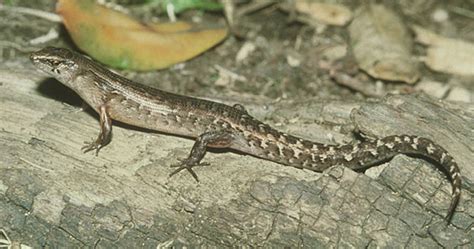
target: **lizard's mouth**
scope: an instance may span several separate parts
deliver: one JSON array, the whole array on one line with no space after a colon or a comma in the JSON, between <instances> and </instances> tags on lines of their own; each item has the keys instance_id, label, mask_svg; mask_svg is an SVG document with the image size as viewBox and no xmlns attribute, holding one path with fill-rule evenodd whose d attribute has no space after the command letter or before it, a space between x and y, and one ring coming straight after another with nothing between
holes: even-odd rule
<instances>
[{"instance_id":1,"label":"lizard's mouth","mask_svg":"<svg viewBox=\"0 0 474 249\"><path fill-rule=\"evenodd\" d=\"M38 54L39 50L38 52L34 52L30 54L30 61L36 66L41 68L46 64L48 64L46 59L42 55Z\"/></svg>"},{"instance_id":2,"label":"lizard's mouth","mask_svg":"<svg viewBox=\"0 0 474 249\"><path fill-rule=\"evenodd\" d=\"M40 71L49 72L52 70L52 67L48 66L48 63L45 63L45 61L41 59L41 58L37 56L32 54L30 57L30 60L36 68L38 68Z\"/></svg>"},{"instance_id":3,"label":"lizard's mouth","mask_svg":"<svg viewBox=\"0 0 474 249\"><path fill-rule=\"evenodd\" d=\"M62 62L61 60L55 57L49 56L44 54L42 50L31 53L30 60L32 62L34 66L43 71L50 74L52 73L54 74L58 74L60 73L59 68Z\"/></svg>"}]
</instances>

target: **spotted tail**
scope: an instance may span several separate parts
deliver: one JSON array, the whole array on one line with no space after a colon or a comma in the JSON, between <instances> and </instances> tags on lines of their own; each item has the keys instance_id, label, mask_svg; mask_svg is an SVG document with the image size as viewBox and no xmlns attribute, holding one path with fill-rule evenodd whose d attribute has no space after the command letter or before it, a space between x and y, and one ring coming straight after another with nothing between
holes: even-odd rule
<instances>
[{"instance_id":1,"label":"spotted tail","mask_svg":"<svg viewBox=\"0 0 474 249\"><path fill-rule=\"evenodd\" d=\"M358 144L332 145L317 143L276 131L269 127L263 126L267 128L262 134L267 134L265 139L249 136L244 141L248 142L248 146L235 147L236 149L259 157L286 165L321 172L334 165L342 165L355 170L362 170L379 164L392 158L396 155L401 154L413 155L431 159L438 163L443 171L446 173L452 184L452 200L445 218L448 222L453 215L460 198L461 192L461 175L457 164L454 159L446 150L429 139L410 135L390 136L377 140L363 142Z\"/></svg>"},{"instance_id":2,"label":"spotted tail","mask_svg":"<svg viewBox=\"0 0 474 249\"><path fill-rule=\"evenodd\" d=\"M403 154L412 155L429 158L439 163L443 170L447 175L452 183L452 200L445 218L448 222L453 215L460 198L461 192L461 177L459 168L453 157L441 146L426 138L414 136L403 135L401 136L389 136L382 139L362 143L354 146L358 146L357 150L351 150L356 152L351 155L352 159L348 167L355 169L367 168L386 160L398 154Z\"/></svg>"}]
</instances>

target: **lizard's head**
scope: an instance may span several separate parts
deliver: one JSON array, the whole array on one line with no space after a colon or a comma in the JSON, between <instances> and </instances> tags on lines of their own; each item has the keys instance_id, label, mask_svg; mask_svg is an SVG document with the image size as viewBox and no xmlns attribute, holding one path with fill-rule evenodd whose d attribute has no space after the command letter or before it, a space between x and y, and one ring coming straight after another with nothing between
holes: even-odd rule
<instances>
[{"instance_id":1,"label":"lizard's head","mask_svg":"<svg viewBox=\"0 0 474 249\"><path fill-rule=\"evenodd\" d=\"M63 48L47 47L32 53L31 52L30 59L35 66L50 75L61 81L69 81L75 77L79 69L77 62L77 56L70 50Z\"/></svg>"}]
</instances>

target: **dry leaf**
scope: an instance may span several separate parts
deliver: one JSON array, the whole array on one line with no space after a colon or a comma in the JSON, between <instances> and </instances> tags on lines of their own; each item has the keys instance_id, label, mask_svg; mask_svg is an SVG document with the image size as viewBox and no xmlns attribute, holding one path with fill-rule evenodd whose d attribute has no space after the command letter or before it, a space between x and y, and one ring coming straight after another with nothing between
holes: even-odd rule
<instances>
[{"instance_id":1,"label":"dry leaf","mask_svg":"<svg viewBox=\"0 0 474 249\"><path fill-rule=\"evenodd\" d=\"M212 47L224 39L227 34L227 28L193 31L191 24L181 22L164 24L144 24L122 13L109 9L90 0L58 0L57 11L63 18L63 22L77 46L97 60L112 67L139 70L150 70L163 68L192 58Z\"/></svg>"},{"instance_id":2,"label":"dry leaf","mask_svg":"<svg viewBox=\"0 0 474 249\"><path fill-rule=\"evenodd\" d=\"M417 81L420 76L417 61L413 59L411 54L413 42L407 29L399 17L394 13L386 8L382 5L372 5L358 9L354 19L349 27L352 50L359 66L371 76L377 78L394 81L402 81L408 83L413 83Z\"/></svg>"},{"instance_id":3,"label":"dry leaf","mask_svg":"<svg viewBox=\"0 0 474 249\"><path fill-rule=\"evenodd\" d=\"M427 55L424 61L427 66L436 71L461 75L470 76L474 75L474 44L461 40L448 38L440 36L419 26L414 26L413 28L416 34L416 39L421 43L429 46L427 51Z\"/></svg>"},{"instance_id":4,"label":"dry leaf","mask_svg":"<svg viewBox=\"0 0 474 249\"><path fill-rule=\"evenodd\" d=\"M332 4L300 0L295 2L295 9L299 12L307 14L312 18L327 24L341 26L345 25L351 20L352 16L352 12L346 7L342 5L338 4Z\"/></svg>"}]
</instances>

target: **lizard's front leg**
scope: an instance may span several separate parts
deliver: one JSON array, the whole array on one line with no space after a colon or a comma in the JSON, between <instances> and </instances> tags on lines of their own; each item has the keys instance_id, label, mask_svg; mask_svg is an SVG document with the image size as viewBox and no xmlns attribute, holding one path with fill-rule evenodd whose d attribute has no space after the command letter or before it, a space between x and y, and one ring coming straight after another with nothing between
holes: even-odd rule
<instances>
[{"instance_id":1,"label":"lizard's front leg","mask_svg":"<svg viewBox=\"0 0 474 249\"><path fill-rule=\"evenodd\" d=\"M85 154L88 151L94 150L96 151L96 155L98 155L99 150L106 145L111 141L112 121L111 117L107 111L107 106L104 104L98 108L100 119L100 132L96 140L90 143L85 142L88 144L81 148Z\"/></svg>"},{"instance_id":2,"label":"lizard's front leg","mask_svg":"<svg viewBox=\"0 0 474 249\"><path fill-rule=\"evenodd\" d=\"M195 180L199 182L198 177L192 169L192 167L202 165L208 165L208 163L200 163L206 152L207 147L220 148L226 148L230 146L232 142L233 138L230 132L224 131L212 131L201 134L196 140L191 151L189 156L176 165L172 165L172 167L177 167L177 169L170 174L170 177L183 170L184 169L188 170L195 179Z\"/></svg>"}]
</instances>

